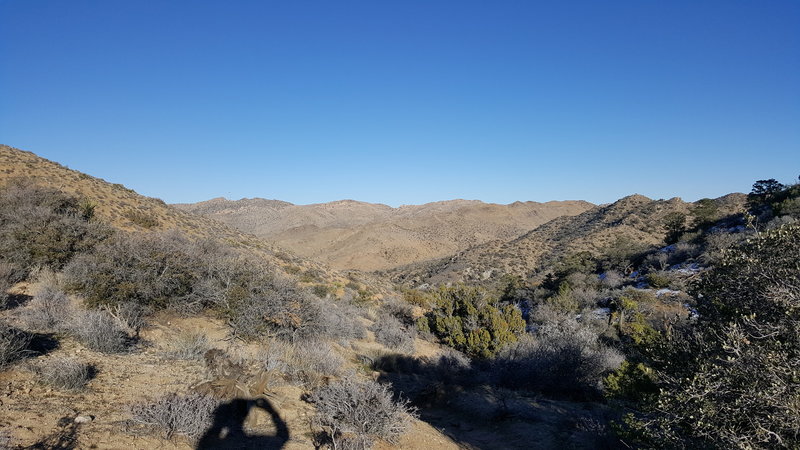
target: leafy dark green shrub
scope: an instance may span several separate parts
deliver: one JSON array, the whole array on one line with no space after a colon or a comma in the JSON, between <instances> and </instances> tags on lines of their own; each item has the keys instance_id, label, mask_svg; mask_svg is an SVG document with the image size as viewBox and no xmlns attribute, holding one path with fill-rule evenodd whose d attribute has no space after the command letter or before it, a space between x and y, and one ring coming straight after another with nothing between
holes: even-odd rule
<instances>
[{"instance_id":1,"label":"leafy dark green shrub","mask_svg":"<svg viewBox=\"0 0 800 450\"><path fill-rule=\"evenodd\" d=\"M110 229L91 220L93 209L88 209L77 199L66 195L56 190L34 185L24 181L19 181L10 184L0 190L0 258L13 265L16 270L15 279L18 280L27 276L31 269L37 266L60 269L76 254L87 251L110 234Z\"/></svg>"},{"instance_id":2,"label":"leafy dark green shrub","mask_svg":"<svg viewBox=\"0 0 800 450\"><path fill-rule=\"evenodd\" d=\"M391 391L387 386L371 381L359 381L352 377L346 377L314 391L308 399L316 406L317 412L312 422L324 430L333 448L353 448L366 449L371 448L375 439L379 438L395 444L398 438L410 428L415 411L402 401L398 402L394 400Z\"/></svg>"},{"instance_id":3,"label":"leafy dark green shrub","mask_svg":"<svg viewBox=\"0 0 800 450\"><path fill-rule=\"evenodd\" d=\"M428 324L432 332L445 344L471 356L489 358L504 346L517 340L525 332L525 322L518 307L510 304L503 304L480 288L459 285L454 287L443 287L431 293L435 304L433 309L428 315Z\"/></svg>"},{"instance_id":4,"label":"leafy dark green shrub","mask_svg":"<svg viewBox=\"0 0 800 450\"><path fill-rule=\"evenodd\" d=\"M694 220L694 224L695 228L706 228L710 226L720 218L719 209L717 204L713 199L703 198L694 203L690 208L690 212Z\"/></svg>"},{"instance_id":5,"label":"leafy dark green shrub","mask_svg":"<svg viewBox=\"0 0 800 450\"><path fill-rule=\"evenodd\" d=\"M714 269L705 275L698 288L698 318L696 326L683 333L674 333L651 350L642 353L648 356L647 365L653 368L659 395L649 401L645 399L637 406L646 414L629 417L628 424L644 446L710 448L797 448L800 444L800 407L795 399L800 398L800 386L797 382L797 369L800 365L800 251L800 225L789 225L757 235L743 245L727 250Z\"/></svg>"},{"instance_id":6,"label":"leafy dark green shrub","mask_svg":"<svg viewBox=\"0 0 800 450\"><path fill-rule=\"evenodd\" d=\"M663 225L666 232L665 240L666 244L673 244L677 242L682 234L686 231L686 215L679 212L671 212L665 215Z\"/></svg>"}]
</instances>

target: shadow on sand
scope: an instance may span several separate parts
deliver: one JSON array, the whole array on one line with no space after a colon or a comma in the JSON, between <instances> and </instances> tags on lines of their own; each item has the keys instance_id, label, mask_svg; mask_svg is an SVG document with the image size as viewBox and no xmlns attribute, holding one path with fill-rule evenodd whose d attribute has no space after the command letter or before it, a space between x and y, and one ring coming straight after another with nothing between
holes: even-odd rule
<instances>
[{"instance_id":1,"label":"shadow on sand","mask_svg":"<svg viewBox=\"0 0 800 450\"><path fill-rule=\"evenodd\" d=\"M254 400L250 399L238 398L222 404L216 408L212 425L199 441L196 448L199 450L218 449L281 449L289 439L290 435L287 425L281 418L276 410L268 400L261 398ZM261 409L269 415L276 430L275 435L248 435L244 428L244 423L247 417L253 409Z\"/></svg>"}]
</instances>

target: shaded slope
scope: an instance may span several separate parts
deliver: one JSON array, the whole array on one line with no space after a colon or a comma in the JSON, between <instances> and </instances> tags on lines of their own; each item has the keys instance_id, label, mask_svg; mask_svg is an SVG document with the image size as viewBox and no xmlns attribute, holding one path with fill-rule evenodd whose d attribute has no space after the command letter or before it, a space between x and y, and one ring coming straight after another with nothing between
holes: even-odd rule
<instances>
[{"instance_id":1,"label":"shaded slope","mask_svg":"<svg viewBox=\"0 0 800 450\"><path fill-rule=\"evenodd\" d=\"M677 198L666 200L653 200L640 195L632 195L609 205L599 206L573 217L559 217L515 239L491 241L471 248L450 257L427 263L412 265L386 272L394 281L413 286L463 281L468 282L487 282L506 274L511 274L529 277L537 270L555 262L562 257L582 250L597 254L620 238L647 245L662 245L665 237L664 221L669 213L688 214L692 205ZM741 209L744 203L744 195L732 194L714 200L721 214L731 214Z\"/></svg>"}]
</instances>

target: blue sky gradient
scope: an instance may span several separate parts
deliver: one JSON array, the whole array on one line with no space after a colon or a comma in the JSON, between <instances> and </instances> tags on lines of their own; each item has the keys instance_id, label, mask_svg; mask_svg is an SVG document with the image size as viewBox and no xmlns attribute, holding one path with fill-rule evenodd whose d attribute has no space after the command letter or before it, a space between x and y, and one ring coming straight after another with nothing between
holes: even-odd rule
<instances>
[{"instance_id":1,"label":"blue sky gradient","mask_svg":"<svg viewBox=\"0 0 800 450\"><path fill-rule=\"evenodd\" d=\"M171 202L194 202L218 196L275 198L302 204L349 198L394 205L463 198L502 203L525 200L583 199L601 204L635 192L657 198L679 196L689 201L748 189L755 179L774 177L790 183L800 175L800 2L794 1L451 1L272 2L264 1L84 1L0 0L0 142L27 150L82 171Z\"/></svg>"}]
</instances>

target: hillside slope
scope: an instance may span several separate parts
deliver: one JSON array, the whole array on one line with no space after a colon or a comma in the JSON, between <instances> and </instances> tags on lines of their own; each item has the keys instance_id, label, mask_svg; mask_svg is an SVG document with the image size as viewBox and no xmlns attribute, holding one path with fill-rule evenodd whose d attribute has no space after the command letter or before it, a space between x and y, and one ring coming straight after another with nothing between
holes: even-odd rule
<instances>
[{"instance_id":1,"label":"hillside slope","mask_svg":"<svg viewBox=\"0 0 800 450\"><path fill-rule=\"evenodd\" d=\"M73 170L29 152L0 144L0 187L16 179L28 179L37 184L54 188L87 201L94 205L95 218L118 229L129 231L158 231L177 230L195 237L219 239L230 245L255 252L266 261L278 266L286 266L289 262L296 268L301 267L321 275L330 275L331 271L322 265L305 260L277 248L263 240L228 226L218 221L184 211L169 205L159 199L144 196L119 184L113 184L101 179Z\"/></svg>"},{"instance_id":2,"label":"hillside slope","mask_svg":"<svg viewBox=\"0 0 800 450\"><path fill-rule=\"evenodd\" d=\"M320 204L296 205L274 200L248 199L233 201L218 198L194 204L175 205L181 209L216 219L238 229L270 240L280 246L305 257L318 259L337 269L354 269L368 271L388 269L416 262L438 258L493 240L509 240L557 217L579 214L594 206L588 202L580 201L546 202L518 202L507 205L489 204L472 200L455 200L416 205L406 205L395 208L385 205L346 200Z\"/></svg>"},{"instance_id":3,"label":"hillside slope","mask_svg":"<svg viewBox=\"0 0 800 450\"><path fill-rule=\"evenodd\" d=\"M537 270L556 261L563 256L582 251L598 254L619 239L646 245L662 245L666 233L663 225L668 214L673 213L688 214L693 204L685 202L678 198L666 200L653 200L641 195L632 195L619 200L613 204L596 207L572 217L564 216L551 221L517 238L509 240L495 240L476 246L447 258L431 262L411 265L389 271L387 275L396 282L417 286L424 283L433 284L463 281L468 282L486 282L506 274L528 277ZM713 200L720 215L732 214L742 209L745 201L745 196L741 194L732 194Z\"/></svg>"}]
</instances>

